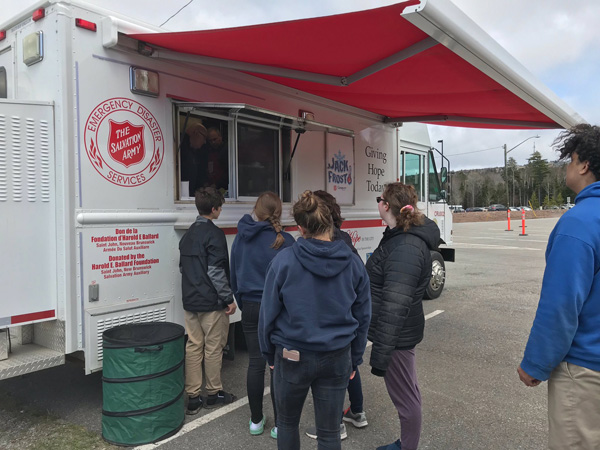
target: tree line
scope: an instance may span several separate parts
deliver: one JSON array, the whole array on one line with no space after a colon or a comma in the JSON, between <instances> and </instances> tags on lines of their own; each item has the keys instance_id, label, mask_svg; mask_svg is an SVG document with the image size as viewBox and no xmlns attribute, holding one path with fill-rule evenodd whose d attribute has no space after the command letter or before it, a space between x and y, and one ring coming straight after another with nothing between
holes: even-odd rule
<instances>
[{"instance_id":1,"label":"tree line","mask_svg":"<svg viewBox=\"0 0 600 450\"><path fill-rule=\"evenodd\" d=\"M506 171L504 167L483 169L464 170L452 172L450 177L449 204L462 204L463 208L472 207L487 206L493 204L503 204L507 206L531 206L536 209L543 207L559 206L566 203L568 198L574 203L575 193L565 185L565 179L567 162L547 162L538 151L534 151L528 159L527 164L519 166L514 158L510 157L507 162Z\"/></svg>"}]
</instances>

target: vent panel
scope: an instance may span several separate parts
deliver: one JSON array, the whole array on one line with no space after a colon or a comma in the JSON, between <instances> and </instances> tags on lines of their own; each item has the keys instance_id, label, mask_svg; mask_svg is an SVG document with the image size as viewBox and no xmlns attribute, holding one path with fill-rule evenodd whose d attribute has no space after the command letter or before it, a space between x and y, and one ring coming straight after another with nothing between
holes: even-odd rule
<instances>
[{"instance_id":1,"label":"vent panel","mask_svg":"<svg viewBox=\"0 0 600 450\"><path fill-rule=\"evenodd\" d=\"M12 148L12 176L13 184L12 188L13 192L13 202L22 202L23 176L22 170L21 131L21 125L20 118L16 116L11 117L12 138L11 142Z\"/></svg>"},{"instance_id":2,"label":"vent panel","mask_svg":"<svg viewBox=\"0 0 600 450\"><path fill-rule=\"evenodd\" d=\"M40 167L41 201L46 203L50 201L50 157L50 132L49 123L44 120L40 120L40 150Z\"/></svg>"},{"instance_id":3,"label":"vent panel","mask_svg":"<svg viewBox=\"0 0 600 450\"><path fill-rule=\"evenodd\" d=\"M130 324L149 322L167 322L167 311L165 307L143 311L139 311L103 319L97 321L97 341L97 359L99 362L103 360L103 340L102 338L103 332L116 326Z\"/></svg>"},{"instance_id":4,"label":"vent panel","mask_svg":"<svg viewBox=\"0 0 600 450\"><path fill-rule=\"evenodd\" d=\"M7 152L7 139L6 116L0 114L0 202L4 202L8 201L8 189Z\"/></svg>"}]
</instances>

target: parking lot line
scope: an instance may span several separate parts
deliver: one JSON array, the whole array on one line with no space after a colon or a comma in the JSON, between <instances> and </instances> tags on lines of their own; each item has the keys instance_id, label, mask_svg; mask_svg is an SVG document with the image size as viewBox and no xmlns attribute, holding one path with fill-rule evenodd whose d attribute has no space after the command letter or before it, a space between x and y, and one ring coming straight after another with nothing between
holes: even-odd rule
<instances>
[{"instance_id":1,"label":"parking lot line","mask_svg":"<svg viewBox=\"0 0 600 450\"><path fill-rule=\"evenodd\" d=\"M426 315L425 316L425 320L427 320L440 314L444 312L444 310L436 310Z\"/></svg>"},{"instance_id":2,"label":"parking lot line","mask_svg":"<svg viewBox=\"0 0 600 450\"><path fill-rule=\"evenodd\" d=\"M211 422L216 419L236 410L248 404L248 397L246 396L232 403L219 408L208 414L202 416L184 425L178 433L168 438L155 443L138 446L132 450L151 450L156 448L204 425ZM444 312L444 310L436 310L424 316L426 321L427 320ZM264 396L270 395L270 387L265 387ZM372 342L367 342L367 348L371 346Z\"/></svg>"},{"instance_id":3,"label":"parking lot line","mask_svg":"<svg viewBox=\"0 0 600 450\"><path fill-rule=\"evenodd\" d=\"M469 239L488 240L494 240L494 241L498 240L515 241L515 238L503 238L492 236L477 236L475 237L469 237ZM520 243L521 242L535 242L542 243L546 244L548 241L548 239L543 240L527 239L523 239L519 238Z\"/></svg>"},{"instance_id":4,"label":"parking lot line","mask_svg":"<svg viewBox=\"0 0 600 450\"><path fill-rule=\"evenodd\" d=\"M474 248L490 250L521 250L540 251L545 250L540 248L534 248L511 246L498 245L490 244L464 243L460 243L454 242L452 247L459 248Z\"/></svg>"}]
</instances>

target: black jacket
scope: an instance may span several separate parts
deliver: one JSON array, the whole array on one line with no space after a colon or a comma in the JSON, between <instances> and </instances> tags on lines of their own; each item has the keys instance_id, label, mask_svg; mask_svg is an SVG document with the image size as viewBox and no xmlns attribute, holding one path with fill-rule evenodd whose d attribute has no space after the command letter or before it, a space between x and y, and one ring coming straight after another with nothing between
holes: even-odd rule
<instances>
[{"instance_id":1,"label":"black jacket","mask_svg":"<svg viewBox=\"0 0 600 450\"><path fill-rule=\"evenodd\" d=\"M199 215L195 223L191 226L179 242L180 258L180 269L182 276L182 298L184 310L191 312L208 312L223 309L234 301L229 280L229 262L226 239L223 231L211 221Z\"/></svg>"},{"instance_id":2,"label":"black jacket","mask_svg":"<svg viewBox=\"0 0 600 450\"><path fill-rule=\"evenodd\" d=\"M426 217L424 225L412 227L405 232L397 228L391 229L387 228L377 249L367 261L366 267L370 278L372 302L372 318L368 333L368 337L373 343L370 363L374 374L385 375L393 350L406 350L414 348L423 338L424 325L425 321L422 304L422 299L431 276L431 259L430 250L437 248L440 238L439 229L435 223Z\"/></svg>"},{"instance_id":3,"label":"black jacket","mask_svg":"<svg viewBox=\"0 0 600 450\"><path fill-rule=\"evenodd\" d=\"M336 227L334 227L333 236L332 241L342 240L348 245L352 252L358 256L358 252L354 246L351 239L350 235L346 232Z\"/></svg>"}]
</instances>

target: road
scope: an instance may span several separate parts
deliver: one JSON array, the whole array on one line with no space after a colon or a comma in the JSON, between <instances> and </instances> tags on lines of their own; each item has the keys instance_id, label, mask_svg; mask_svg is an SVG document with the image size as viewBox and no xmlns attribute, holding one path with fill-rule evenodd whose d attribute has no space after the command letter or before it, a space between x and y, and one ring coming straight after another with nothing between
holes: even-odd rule
<instances>
[{"instance_id":1,"label":"road","mask_svg":"<svg viewBox=\"0 0 600 450\"><path fill-rule=\"evenodd\" d=\"M544 252L548 236L557 219L534 219L527 222L527 236L519 236L520 231L506 232L504 222L461 223L455 225L454 234L457 262L447 264L446 288L440 299L424 302L427 317L424 341L417 347L418 376L423 397L423 429L420 449L450 450L515 449L538 450L546 447L546 383L537 388L526 388L520 382L516 373L536 309L544 265ZM12 449L81 448L111 448L100 440L102 399L100 373L84 377L81 363L71 362L64 366L0 382L0 448ZM238 350L235 361L224 361L224 386L241 397L240 401L226 407L186 418L186 426L175 438L162 444L143 447L165 450L206 449L276 449L276 442L267 434L253 438L248 432L249 410L245 400L245 377L246 353ZM399 421L381 378L372 376L366 363L361 368L368 426L362 429L348 428L348 438L342 442L345 450L371 449L399 438ZM301 429L309 426L314 419L310 395L302 416ZM317 443L303 435L302 448L315 449ZM266 406L267 426L272 426L272 410ZM364 359L368 362L370 349Z\"/></svg>"}]
</instances>

